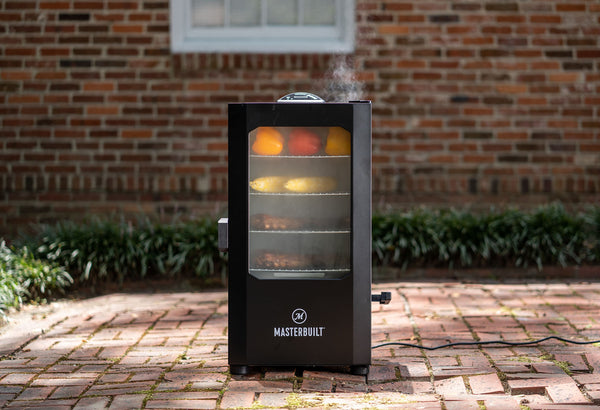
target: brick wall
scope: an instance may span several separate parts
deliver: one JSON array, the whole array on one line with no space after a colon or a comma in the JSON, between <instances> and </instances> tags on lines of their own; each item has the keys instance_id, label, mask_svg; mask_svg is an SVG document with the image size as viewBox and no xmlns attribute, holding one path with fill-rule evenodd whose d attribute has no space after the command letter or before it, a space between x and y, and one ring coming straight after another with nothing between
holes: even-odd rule
<instances>
[{"instance_id":1,"label":"brick wall","mask_svg":"<svg viewBox=\"0 0 600 410\"><path fill-rule=\"evenodd\" d=\"M170 53L168 1L79 1L0 1L0 229L11 232L32 222L78 217L88 213L202 214L223 212L226 196L227 101L272 101L291 91L305 90L326 94L332 68L340 59L330 55L174 54ZM356 52L342 61L353 66L366 98L373 101L373 153L374 199L376 205L522 204L560 200L573 203L600 202L600 3L596 1L476 1L387 1L357 0L357 29Z\"/></svg>"}]
</instances>

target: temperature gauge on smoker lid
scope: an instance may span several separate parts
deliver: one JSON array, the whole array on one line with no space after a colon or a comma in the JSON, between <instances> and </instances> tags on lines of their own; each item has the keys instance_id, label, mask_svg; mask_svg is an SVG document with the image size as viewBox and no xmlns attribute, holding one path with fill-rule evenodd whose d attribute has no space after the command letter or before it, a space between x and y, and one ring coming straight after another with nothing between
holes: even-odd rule
<instances>
[{"instance_id":1,"label":"temperature gauge on smoker lid","mask_svg":"<svg viewBox=\"0 0 600 410\"><path fill-rule=\"evenodd\" d=\"M312 103L310 102L317 103L321 103L326 101L318 96L314 94L306 92L296 92L294 93L288 94L284 96L277 100L277 102L291 102Z\"/></svg>"}]
</instances>

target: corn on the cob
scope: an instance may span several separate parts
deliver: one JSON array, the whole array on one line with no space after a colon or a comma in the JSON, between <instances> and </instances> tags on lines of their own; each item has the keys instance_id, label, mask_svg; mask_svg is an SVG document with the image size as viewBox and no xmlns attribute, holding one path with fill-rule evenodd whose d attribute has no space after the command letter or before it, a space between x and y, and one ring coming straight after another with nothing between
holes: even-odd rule
<instances>
[{"instance_id":1,"label":"corn on the cob","mask_svg":"<svg viewBox=\"0 0 600 410\"><path fill-rule=\"evenodd\" d=\"M255 179L249 183L250 187L255 190L260 192L271 193L285 192L285 188L284 185L288 179L288 177L278 176L268 176Z\"/></svg>"},{"instance_id":2,"label":"corn on the cob","mask_svg":"<svg viewBox=\"0 0 600 410\"><path fill-rule=\"evenodd\" d=\"M289 191L300 193L315 193L330 192L336 188L336 181L334 178L326 177L303 177L290 179L285 183L285 188Z\"/></svg>"}]
</instances>

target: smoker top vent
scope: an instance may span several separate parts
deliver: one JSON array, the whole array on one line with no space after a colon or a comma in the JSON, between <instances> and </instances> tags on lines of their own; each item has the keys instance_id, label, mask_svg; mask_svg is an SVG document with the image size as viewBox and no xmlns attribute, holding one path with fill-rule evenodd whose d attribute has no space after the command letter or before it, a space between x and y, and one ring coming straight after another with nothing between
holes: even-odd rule
<instances>
[{"instance_id":1,"label":"smoker top vent","mask_svg":"<svg viewBox=\"0 0 600 410\"><path fill-rule=\"evenodd\" d=\"M277 102L293 103L297 102L298 103L321 103L326 101L318 96L314 94L306 92L294 92L296 93L291 93L284 96L277 100Z\"/></svg>"}]
</instances>

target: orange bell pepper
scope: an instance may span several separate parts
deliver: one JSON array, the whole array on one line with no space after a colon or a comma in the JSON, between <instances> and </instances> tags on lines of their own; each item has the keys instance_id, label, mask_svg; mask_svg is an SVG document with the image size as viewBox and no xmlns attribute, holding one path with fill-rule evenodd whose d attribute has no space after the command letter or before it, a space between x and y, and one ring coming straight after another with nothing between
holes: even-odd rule
<instances>
[{"instance_id":1,"label":"orange bell pepper","mask_svg":"<svg viewBox=\"0 0 600 410\"><path fill-rule=\"evenodd\" d=\"M280 132L271 127L259 127L256 134L256 138L252 146L252 151L259 155L279 155L283 149L283 145L284 139Z\"/></svg>"},{"instance_id":2,"label":"orange bell pepper","mask_svg":"<svg viewBox=\"0 0 600 410\"><path fill-rule=\"evenodd\" d=\"M351 137L350 133L346 130L340 127L330 127L325 148L325 152L329 155L335 156L346 155L351 155Z\"/></svg>"}]
</instances>

